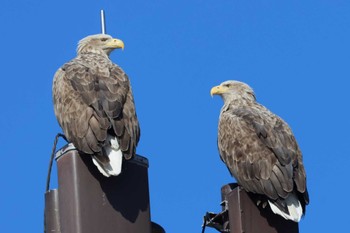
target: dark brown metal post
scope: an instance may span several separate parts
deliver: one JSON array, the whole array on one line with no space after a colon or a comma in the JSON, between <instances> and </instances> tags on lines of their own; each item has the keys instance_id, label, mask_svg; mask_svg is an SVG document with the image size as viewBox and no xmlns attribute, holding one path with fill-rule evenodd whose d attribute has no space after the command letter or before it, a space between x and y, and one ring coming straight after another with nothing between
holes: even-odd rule
<instances>
[{"instance_id":1,"label":"dark brown metal post","mask_svg":"<svg viewBox=\"0 0 350 233\"><path fill-rule=\"evenodd\" d=\"M222 194L223 200L227 200L228 213L229 219L230 233L298 233L298 223L285 219L275 214L267 206L265 209L256 205L256 204L243 189L236 185L229 184L222 187Z\"/></svg>"},{"instance_id":2,"label":"dark brown metal post","mask_svg":"<svg viewBox=\"0 0 350 233\"><path fill-rule=\"evenodd\" d=\"M45 193L45 204L44 221L44 225L45 233L52 233L52 232L56 233L60 233L59 211L58 191L59 190L55 189L53 190L49 190L49 191Z\"/></svg>"},{"instance_id":3,"label":"dark brown metal post","mask_svg":"<svg viewBox=\"0 0 350 233\"><path fill-rule=\"evenodd\" d=\"M137 155L135 159L128 161L123 164L123 171L119 176L106 178L102 175L93 164L90 156L81 155L75 150L68 150L57 158L58 176L58 185L61 233L94 233L98 232L109 233L151 233L148 180L148 162L146 158Z\"/></svg>"}]
</instances>

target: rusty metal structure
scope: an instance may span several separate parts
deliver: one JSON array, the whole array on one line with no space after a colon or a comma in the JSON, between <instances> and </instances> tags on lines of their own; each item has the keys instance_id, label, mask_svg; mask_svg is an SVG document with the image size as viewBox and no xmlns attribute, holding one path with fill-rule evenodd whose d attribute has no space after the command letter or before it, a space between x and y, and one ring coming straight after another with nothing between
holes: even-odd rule
<instances>
[{"instance_id":1,"label":"rusty metal structure","mask_svg":"<svg viewBox=\"0 0 350 233\"><path fill-rule=\"evenodd\" d=\"M203 233L206 226L214 228L220 232L225 233L299 233L298 223L288 220L286 220L280 216L273 213L268 207L264 208L257 206L252 197L245 191L236 184L227 184L221 188L222 204L222 212L217 214L213 213L207 213L204 217Z\"/></svg>"},{"instance_id":2,"label":"rusty metal structure","mask_svg":"<svg viewBox=\"0 0 350 233\"><path fill-rule=\"evenodd\" d=\"M119 176L113 177L104 177L93 164L90 156L82 155L76 150L72 144L69 144L56 153L57 168L58 174L58 189L51 190L47 190L45 194L45 211L44 215L45 227L45 232L76 233L94 233L98 232L111 233L131 233L135 232L142 233L165 232L163 228L157 224L151 222L150 211L148 179L148 159L138 155L133 159L124 163L122 172Z\"/></svg>"}]
</instances>

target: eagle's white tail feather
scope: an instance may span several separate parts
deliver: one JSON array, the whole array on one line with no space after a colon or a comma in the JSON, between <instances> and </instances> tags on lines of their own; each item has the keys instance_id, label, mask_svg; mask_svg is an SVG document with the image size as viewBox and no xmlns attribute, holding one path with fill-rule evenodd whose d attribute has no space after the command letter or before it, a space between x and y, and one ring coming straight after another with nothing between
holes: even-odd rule
<instances>
[{"instance_id":1,"label":"eagle's white tail feather","mask_svg":"<svg viewBox=\"0 0 350 233\"><path fill-rule=\"evenodd\" d=\"M303 212L300 202L294 194L290 194L285 200L288 210L290 214L288 214L280 210L275 204L270 201L269 202L271 209L274 213L279 215L288 220L291 220L295 222L299 222L302 216Z\"/></svg>"},{"instance_id":2,"label":"eagle's white tail feather","mask_svg":"<svg viewBox=\"0 0 350 233\"><path fill-rule=\"evenodd\" d=\"M108 136L107 140L109 141L110 145L106 146L105 151L109 158L109 163L105 164L103 164L93 157L93 162L97 167L100 172L105 176L108 177L112 175L113 176L117 176L121 173L123 157L122 151L120 150L118 142L116 138L109 135Z\"/></svg>"}]
</instances>

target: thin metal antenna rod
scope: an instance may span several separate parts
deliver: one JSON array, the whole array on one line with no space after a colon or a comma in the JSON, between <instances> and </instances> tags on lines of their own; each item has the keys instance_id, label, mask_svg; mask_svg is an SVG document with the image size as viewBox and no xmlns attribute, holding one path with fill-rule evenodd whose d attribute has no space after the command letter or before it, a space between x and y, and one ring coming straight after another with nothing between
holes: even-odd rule
<instances>
[{"instance_id":1,"label":"thin metal antenna rod","mask_svg":"<svg viewBox=\"0 0 350 233\"><path fill-rule=\"evenodd\" d=\"M106 34L106 31L105 18L104 10L101 10L101 26L102 34Z\"/></svg>"}]
</instances>

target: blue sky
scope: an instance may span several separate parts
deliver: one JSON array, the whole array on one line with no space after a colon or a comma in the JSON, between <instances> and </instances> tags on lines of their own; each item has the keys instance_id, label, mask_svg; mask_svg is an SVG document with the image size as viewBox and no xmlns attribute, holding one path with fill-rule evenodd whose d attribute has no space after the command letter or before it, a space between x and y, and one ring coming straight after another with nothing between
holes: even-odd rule
<instances>
[{"instance_id":1,"label":"blue sky","mask_svg":"<svg viewBox=\"0 0 350 233\"><path fill-rule=\"evenodd\" d=\"M113 52L111 59L125 70L131 78L138 115L142 130L138 153L147 157L150 163L149 174L152 220L158 222L169 232L200 232L203 214L207 211L219 211L220 187L234 181L219 158L216 143L218 117L222 103L220 98L211 98L209 92L211 87L229 79L244 81L254 88L258 100L289 123L303 152L311 201L306 216L300 223L300 232L344 232L348 227L348 210L350 205L346 198L350 190L347 177L349 168L349 127L350 26L350 2L343 0L265 1L193 0L161 1L86 1L2 0L0 4L1 56L2 112L0 116L0 130L1 159L0 180L2 189L0 193L1 213L0 224L3 232L43 232L44 189L48 163L54 137L60 130L53 112L51 93L52 79L55 72L61 65L74 57L77 41L86 36L100 32L99 10L106 9L107 33L124 40L126 50Z\"/></svg>"}]
</instances>

